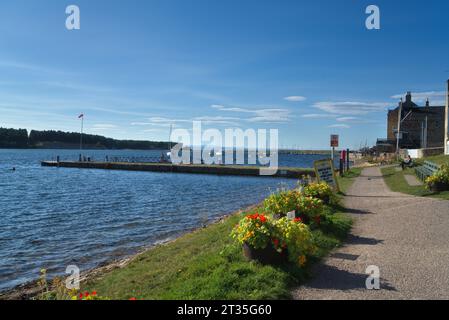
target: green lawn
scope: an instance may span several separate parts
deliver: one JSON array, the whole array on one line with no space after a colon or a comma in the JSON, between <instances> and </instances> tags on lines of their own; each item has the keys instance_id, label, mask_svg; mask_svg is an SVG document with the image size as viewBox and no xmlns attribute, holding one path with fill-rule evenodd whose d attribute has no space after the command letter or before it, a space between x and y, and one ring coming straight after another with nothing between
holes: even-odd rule
<instances>
[{"instance_id":1,"label":"green lawn","mask_svg":"<svg viewBox=\"0 0 449 320\"><path fill-rule=\"evenodd\" d=\"M443 199L449 199L449 192L434 193L428 190L423 186L417 186L413 187L408 184L404 177L405 174L410 175L415 175L415 172L413 168L408 168L403 171L396 171L394 167L389 167L385 168L382 168L382 172L385 181L388 186L391 190L395 192L399 192L416 196L427 197L433 197ZM426 158L425 160L436 161L434 157L430 158ZM442 161L443 157L439 160Z\"/></svg>"},{"instance_id":2,"label":"green lawn","mask_svg":"<svg viewBox=\"0 0 449 320\"><path fill-rule=\"evenodd\" d=\"M434 156L425 158L424 160L432 161L433 162L440 165L445 163L449 163L449 156L447 155L437 155L439 156Z\"/></svg>"},{"instance_id":3,"label":"green lawn","mask_svg":"<svg viewBox=\"0 0 449 320\"><path fill-rule=\"evenodd\" d=\"M360 175L363 169L361 168L353 168L348 172L347 172L342 176L344 177L338 177L338 180L341 191L343 194L346 193L349 188L352 184L353 180Z\"/></svg>"},{"instance_id":4,"label":"green lawn","mask_svg":"<svg viewBox=\"0 0 449 320\"><path fill-rule=\"evenodd\" d=\"M304 269L291 265L280 267L266 266L253 262L247 262L243 257L241 247L233 243L229 235L233 227L243 215L255 211L257 208L246 213L233 215L221 222L200 230L185 235L170 243L158 246L138 256L124 268L114 270L97 279L90 281L83 286L82 290L96 290L100 295L115 299L128 299L132 297L139 299L276 299L286 299L290 298L291 289L307 279L309 275L310 266L342 243L351 228L352 220L344 214L336 212L324 226L323 231L314 231L314 237L318 250L308 263L308 267ZM340 179L343 188L347 188L356 174L351 174ZM335 212L337 209L327 208Z\"/></svg>"}]
</instances>

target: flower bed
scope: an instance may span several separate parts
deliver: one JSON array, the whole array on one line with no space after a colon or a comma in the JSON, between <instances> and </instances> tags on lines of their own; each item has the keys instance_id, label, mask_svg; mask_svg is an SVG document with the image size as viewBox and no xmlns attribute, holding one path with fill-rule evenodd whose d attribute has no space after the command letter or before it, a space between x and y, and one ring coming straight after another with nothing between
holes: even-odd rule
<instances>
[{"instance_id":1,"label":"flower bed","mask_svg":"<svg viewBox=\"0 0 449 320\"><path fill-rule=\"evenodd\" d=\"M243 247L245 256L250 260L257 260L263 263L278 263L286 260L303 266L315 247L311 230L317 229L328 230L332 225L330 204L336 204L338 200L329 186L324 183L312 183L294 190L277 192L271 195L264 201L265 214L246 215L237 225L232 232L232 237ZM295 218L286 215L293 212Z\"/></svg>"},{"instance_id":2,"label":"flower bed","mask_svg":"<svg viewBox=\"0 0 449 320\"><path fill-rule=\"evenodd\" d=\"M303 192L304 195L307 196L322 200L325 204L329 204L334 203L336 202L336 198L333 192L331 187L328 184L324 183L312 183L304 187Z\"/></svg>"},{"instance_id":3,"label":"flower bed","mask_svg":"<svg viewBox=\"0 0 449 320\"><path fill-rule=\"evenodd\" d=\"M302 219L304 223L309 224L307 225L313 224L319 226L323 209L323 204L322 200L308 196L300 195L296 200L296 216Z\"/></svg>"},{"instance_id":4,"label":"flower bed","mask_svg":"<svg viewBox=\"0 0 449 320\"><path fill-rule=\"evenodd\" d=\"M285 217L287 213L295 211L296 217L301 218L305 224L310 224L319 220L324 204L322 200L305 194L298 190L293 190L289 191L284 191L270 195L264 202L264 207L266 211L274 217L278 218Z\"/></svg>"},{"instance_id":5,"label":"flower bed","mask_svg":"<svg viewBox=\"0 0 449 320\"><path fill-rule=\"evenodd\" d=\"M299 190L291 190L289 191L282 191L278 193L271 194L264 202L264 207L267 212L273 215L281 215L281 216L285 215L289 212L296 210L297 206L297 200L300 195Z\"/></svg>"},{"instance_id":6,"label":"flower bed","mask_svg":"<svg viewBox=\"0 0 449 320\"><path fill-rule=\"evenodd\" d=\"M232 231L231 235L237 242L243 246L243 250L246 257L251 260L256 260L265 264L286 262L288 260L292 262L297 262L302 265L305 263L307 255L311 253L313 249L312 235L308 227L299 219L292 220L285 217L280 219L275 219L263 214L255 214L253 215L248 215L239 222Z\"/></svg>"},{"instance_id":7,"label":"flower bed","mask_svg":"<svg viewBox=\"0 0 449 320\"><path fill-rule=\"evenodd\" d=\"M449 190L449 165L445 164L441 166L441 167L438 171L431 176L429 177L425 180L426 186L426 188L430 189L431 191L438 192L445 191Z\"/></svg>"}]
</instances>

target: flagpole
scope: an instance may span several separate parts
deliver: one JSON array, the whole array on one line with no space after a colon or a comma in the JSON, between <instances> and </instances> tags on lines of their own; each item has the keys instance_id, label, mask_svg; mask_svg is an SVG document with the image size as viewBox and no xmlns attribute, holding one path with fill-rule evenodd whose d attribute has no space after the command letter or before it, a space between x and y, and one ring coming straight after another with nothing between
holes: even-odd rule
<instances>
[{"instance_id":1,"label":"flagpole","mask_svg":"<svg viewBox=\"0 0 449 320\"><path fill-rule=\"evenodd\" d=\"M82 151L83 145L82 146L83 142L82 138L83 132L83 128L84 114L81 118L81 124L80 139L80 151Z\"/></svg>"}]
</instances>

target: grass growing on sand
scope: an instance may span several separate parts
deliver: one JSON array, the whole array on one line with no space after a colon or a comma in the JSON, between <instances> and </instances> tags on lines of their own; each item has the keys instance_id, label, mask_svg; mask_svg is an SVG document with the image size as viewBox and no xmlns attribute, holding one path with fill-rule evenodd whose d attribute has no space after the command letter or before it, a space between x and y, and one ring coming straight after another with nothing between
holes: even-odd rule
<instances>
[{"instance_id":1,"label":"grass growing on sand","mask_svg":"<svg viewBox=\"0 0 449 320\"><path fill-rule=\"evenodd\" d=\"M185 235L174 241L167 244L158 246L136 257L124 268L114 270L88 282L83 286L82 290L96 290L99 294L115 299L128 299L134 297L138 299L284 299L290 298L291 289L307 279L310 266L326 255L331 250L339 246L347 235L351 227L352 221L349 217L342 213L336 212L323 228L324 231L313 231L315 243L318 249L306 268L301 268L291 265L280 267L263 265L253 262L247 262L243 257L241 247L234 243L229 235L235 224L246 214L256 212L258 207L247 212L235 214L219 222L208 227ZM340 178L340 182L345 187L349 186L355 175ZM334 207L326 210L338 211Z\"/></svg>"}]
</instances>

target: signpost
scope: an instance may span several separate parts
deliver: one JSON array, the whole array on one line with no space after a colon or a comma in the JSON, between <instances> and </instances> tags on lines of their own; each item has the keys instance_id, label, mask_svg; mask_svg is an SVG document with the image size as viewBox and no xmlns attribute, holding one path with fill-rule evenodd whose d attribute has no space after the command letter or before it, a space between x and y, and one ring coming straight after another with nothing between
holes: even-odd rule
<instances>
[{"instance_id":1,"label":"signpost","mask_svg":"<svg viewBox=\"0 0 449 320\"><path fill-rule=\"evenodd\" d=\"M334 191L338 192L340 191L334 168L333 161L334 160L328 159L324 160L319 160L314 162L314 167L316 175L318 182L324 182L328 184Z\"/></svg>"},{"instance_id":2,"label":"signpost","mask_svg":"<svg viewBox=\"0 0 449 320\"><path fill-rule=\"evenodd\" d=\"M331 135L330 142L330 144L332 148L332 154L331 159L334 160L335 147L336 148L340 147L339 146L339 135Z\"/></svg>"}]
</instances>

